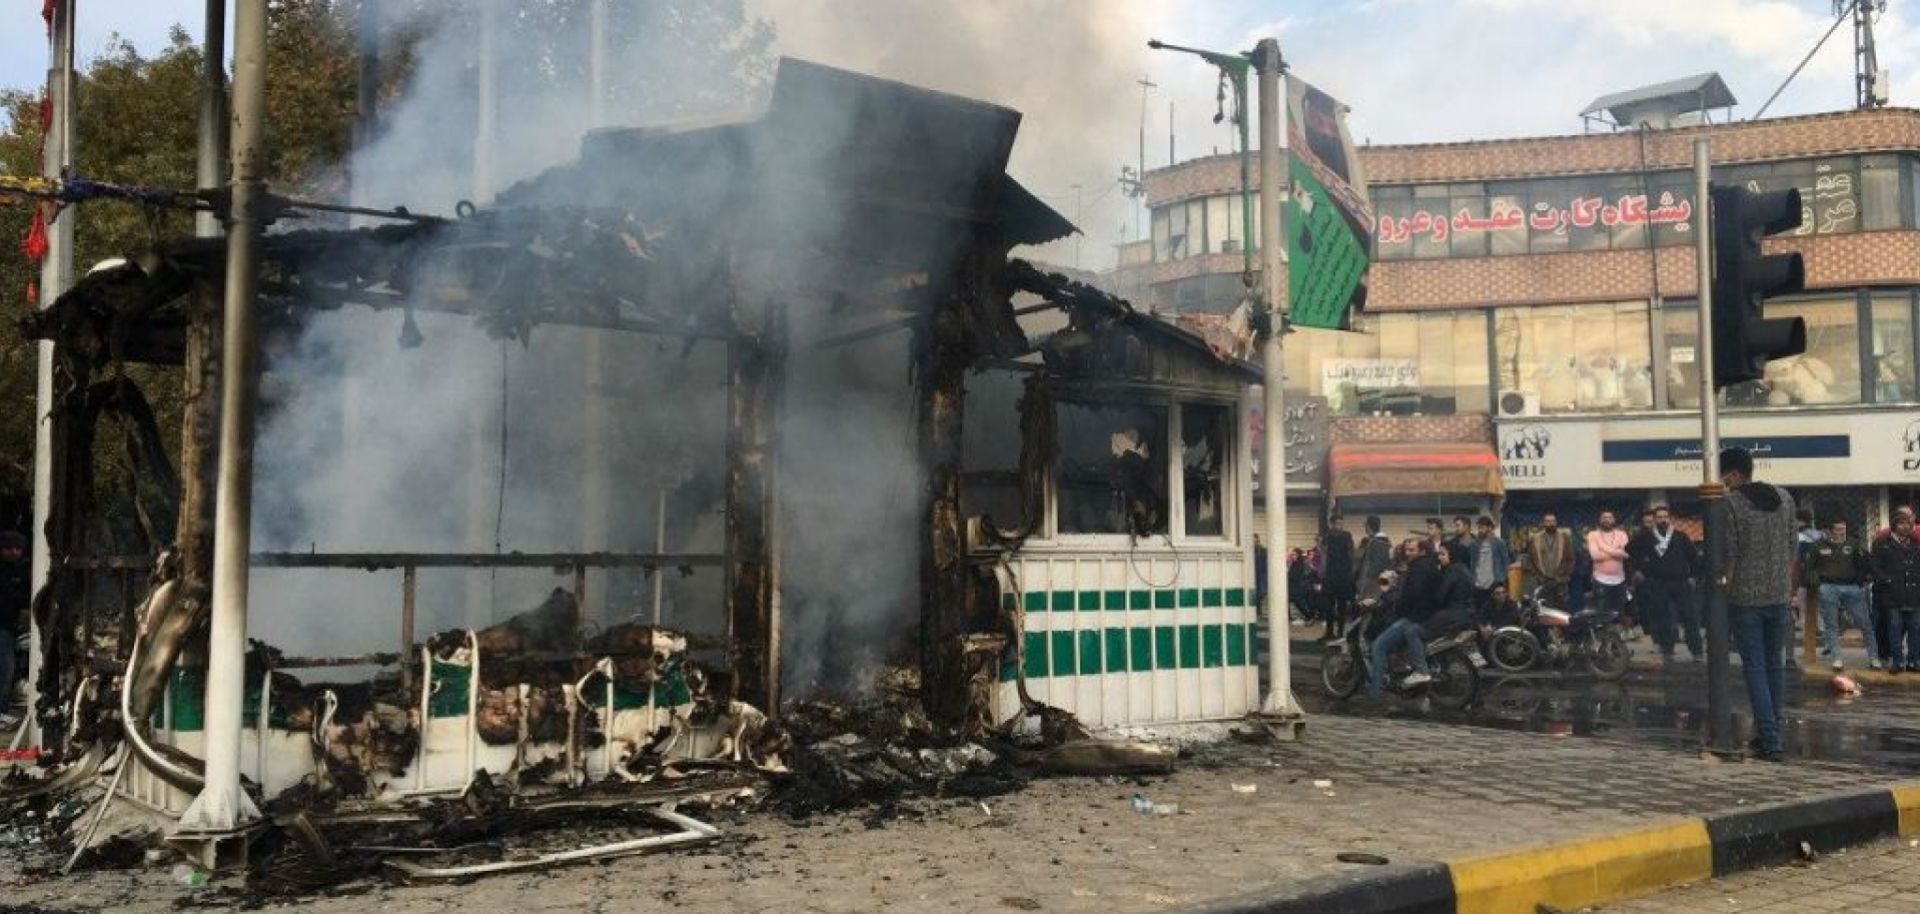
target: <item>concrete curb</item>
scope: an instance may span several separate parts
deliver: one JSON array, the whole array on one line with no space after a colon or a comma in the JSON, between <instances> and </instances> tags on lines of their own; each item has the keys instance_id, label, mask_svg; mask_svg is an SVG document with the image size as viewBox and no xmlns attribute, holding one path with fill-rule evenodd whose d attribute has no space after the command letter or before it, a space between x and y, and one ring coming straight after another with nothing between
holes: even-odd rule
<instances>
[{"instance_id":1,"label":"concrete curb","mask_svg":"<svg viewBox=\"0 0 1920 914\"><path fill-rule=\"evenodd\" d=\"M1569 911L1621 900L1740 871L1776 865L1794 859L1803 841L1821 853L1878 839L1920 833L1920 782L1889 787L1838 791L1785 802L1666 821L1628 831L1521 850L1436 863L1393 866L1366 873L1340 874L1185 909L1200 914L1532 914L1546 907Z\"/></svg>"}]
</instances>

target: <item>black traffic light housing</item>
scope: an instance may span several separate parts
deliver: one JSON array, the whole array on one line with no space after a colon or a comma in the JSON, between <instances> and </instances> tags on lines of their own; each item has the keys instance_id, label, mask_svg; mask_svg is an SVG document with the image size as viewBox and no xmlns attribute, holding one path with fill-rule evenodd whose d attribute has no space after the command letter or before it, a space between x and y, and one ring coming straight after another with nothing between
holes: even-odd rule
<instances>
[{"instance_id":1,"label":"black traffic light housing","mask_svg":"<svg viewBox=\"0 0 1920 914\"><path fill-rule=\"evenodd\" d=\"M1715 261L1711 295L1714 389L1762 378L1766 362L1805 352L1807 338L1803 319L1796 317L1766 318L1763 313L1766 298L1800 292L1804 287L1804 264L1799 253L1762 255L1761 239L1802 225L1802 202L1797 189L1761 192L1717 184L1710 187L1712 207L1712 240Z\"/></svg>"}]
</instances>

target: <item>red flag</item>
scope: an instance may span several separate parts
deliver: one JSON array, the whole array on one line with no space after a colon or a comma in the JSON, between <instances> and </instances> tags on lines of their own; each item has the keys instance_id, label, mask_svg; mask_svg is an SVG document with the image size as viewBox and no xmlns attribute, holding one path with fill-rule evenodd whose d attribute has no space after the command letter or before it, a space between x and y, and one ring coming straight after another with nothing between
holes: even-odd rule
<instances>
[{"instance_id":1,"label":"red flag","mask_svg":"<svg viewBox=\"0 0 1920 914\"><path fill-rule=\"evenodd\" d=\"M47 255L48 243L44 207L36 205L28 230L21 243L21 250L26 257L37 264Z\"/></svg>"}]
</instances>

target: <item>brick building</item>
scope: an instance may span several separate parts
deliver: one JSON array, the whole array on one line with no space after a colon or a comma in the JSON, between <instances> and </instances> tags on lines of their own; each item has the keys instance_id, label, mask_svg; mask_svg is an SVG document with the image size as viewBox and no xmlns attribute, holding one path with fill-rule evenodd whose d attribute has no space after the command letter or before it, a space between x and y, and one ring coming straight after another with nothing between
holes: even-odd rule
<instances>
[{"instance_id":1,"label":"brick building","mask_svg":"<svg viewBox=\"0 0 1920 914\"><path fill-rule=\"evenodd\" d=\"M1500 510L1509 527L1528 524L1547 508L1584 527L1603 508L1626 509L1667 501L1686 514L1699 477L1693 196L1690 162L1693 139L1711 137L1715 181L1765 189L1798 187L1806 206L1801 230L1766 247L1805 255L1807 293L1769 308L1806 319L1808 353L1770 365L1768 380L1725 392L1724 437L1757 450L1764 477L1790 486L1821 515L1878 524L1890 505L1920 500L1920 391L1914 358L1916 294L1920 289L1920 110L1878 109L1709 125L1483 141L1365 147L1361 150L1380 224L1362 333L1301 330L1287 337L1288 399L1332 416L1325 438L1289 451L1289 540L1309 539L1332 497L1346 514L1387 513L1389 534L1403 535L1421 516ZM1147 173L1151 237L1125 245L1107 283L1129 297L1194 322L1230 312L1241 292L1239 166L1234 156L1212 156ZM1380 450L1419 451L1467 449L1498 465L1499 494L1456 483L1422 491L1418 472L1387 483L1345 484L1342 464L1381 466Z\"/></svg>"}]
</instances>

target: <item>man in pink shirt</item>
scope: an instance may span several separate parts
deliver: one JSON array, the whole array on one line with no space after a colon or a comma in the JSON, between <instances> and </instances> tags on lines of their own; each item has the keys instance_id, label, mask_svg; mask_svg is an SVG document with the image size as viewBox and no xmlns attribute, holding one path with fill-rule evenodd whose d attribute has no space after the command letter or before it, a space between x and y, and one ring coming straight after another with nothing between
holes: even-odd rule
<instances>
[{"instance_id":1,"label":"man in pink shirt","mask_svg":"<svg viewBox=\"0 0 1920 914\"><path fill-rule=\"evenodd\" d=\"M1589 598L1589 607L1618 614L1624 610L1628 534L1618 527L1615 514L1611 511L1601 511L1598 527L1586 533L1586 545L1592 565L1592 587Z\"/></svg>"}]
</instances>

